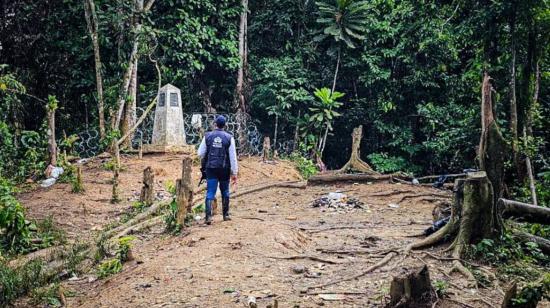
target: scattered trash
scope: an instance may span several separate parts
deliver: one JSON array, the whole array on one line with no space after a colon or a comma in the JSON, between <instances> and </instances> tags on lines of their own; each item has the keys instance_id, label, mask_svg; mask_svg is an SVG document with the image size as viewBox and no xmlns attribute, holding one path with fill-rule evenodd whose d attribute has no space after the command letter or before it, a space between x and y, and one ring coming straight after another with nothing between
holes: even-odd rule
<instances>
[{"instance_id":1,"label":"scattered trash","mask_svg":"<svg viewBox=\"0 0 550 308\"><path fill-rule=\"evenodd\" d=\"M391 208L397 208L401 207L397 204L395 203L391 203L387 205Z\"/></svg>"},{"instance_id":2,"label":"scattered trash","mask_svg":"<svg viewBox=\"0 0 550 308\"><path fill-rule=\"evenodd\" d=\"M311 206L314 207L328 208L336 210L344 210L363 209L365 206L365 204L354 197L348 198L348 196L342 193L336 192L332 192L327 195L319 198L315 200L311 203Z\"/></svg>"},{"instance_id":3,"label":"scattered trash","mask_svg":"<svg viewBox=\"0 0 550 308\"><path fill-rule=\"evenodd\" d=\"M415 185L419 185L420 184L418 179L414 178L412 181L412 184Z\"/></svg>"},{"instance_id":4,"label":"scattered trash","mask_svg":"<svg viewBox=\"0 0 550 308\"><path fill-rule=\"evenodd\" d=\"M434 222L432 225L423 232L426 236L430 235L436 232L444 226L449 222L450 216L445 218L444 218Z\"/></svg>"},{"instance_id":5,"label":"scattered trash","mask_svg":"<svg viewBox=\"0 0 550 308\"><path fill-rule=\"evenodd\" d=\"M195 221L200 221L202 219L201 215L197 215L194 217Z\"/></svg>"}]
</instances>

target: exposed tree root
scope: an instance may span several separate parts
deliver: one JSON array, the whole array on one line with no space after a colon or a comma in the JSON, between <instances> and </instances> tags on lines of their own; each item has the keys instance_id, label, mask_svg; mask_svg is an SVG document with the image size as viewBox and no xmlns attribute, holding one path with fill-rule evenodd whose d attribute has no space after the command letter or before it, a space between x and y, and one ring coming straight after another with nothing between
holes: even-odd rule
<instances>
[{"instance_id":1,"label":"exposed tree root","mask_svg":"<svg viewBox=\"0 0 550 308\"><path fill-rule=\"evenodd\" d=\"M445 194L427 193L419 193L421 194L406 195L401 197L396 203L400 203L407 199L423 197L434 197L439 198L448 199L452 196Z\"/></svg>"},{"instance_id":2,"label":"exposed tree root","mask_svg":"<svg viewBox=\"0 0 550 308\"><path fill-rule=\"evenodd\" d=\"M306 182L294 181L289 181L287 182L279 182L271 183L257 187L242 191L240 191L232 195L232 198L236 198L249 194L268 189L275 188L289 188L304 189L308 186Z\"/></svg>"},{"instance_id":3,"label":"exposed tree root","mask_svg":"<svg viewBox=\"0 0 550 308\"><path fill-rule=\"evenodd\" d=\"M397 255L398 254L394 252L390 252L381 260L375 264L369 267L363 271L357 274L350 277L343 278L334 280L327 283L311 286L307 287L307 290L319 288L323 288L329 286L341 283L347 281L354 280L358 278L362 277L371 272L387 264L393 257Z\"/></svg>"},{"instance_id":4,"label":"exposed tree root","mask_svg":"<svg viewBox=\"0 0 550 308\"><path fill-rule=\"evenodd\" d=\"M365 229L369 229L373 227L371 226L360 225L358 226L337 226L320 229L310 229L299 227L298 228L303 231L306 231L310 233L317 233L324 232L332 230L345 230L349 229L354 230Z\"/></svg>"},{"instance_id":5,"label":"exposed tree root","mask_svg":"<svg viewBox=\"0 0 550 308\"><path fill-rule=\"evenodd\" d=\"M292 260L307 259L318 262L330 264L341 264L345 262L340 262L332 260L326 259L320 257L307 255L294 255L292 256L283 256L285 257L279 256L266 256L267 258L285 260Z\"/></svg>"},{"instance_id":6,"label":"exposed tree root","mask_svg":"<svg viewBox=\"0 0 550 308\"><path fill-rule=\"evenodd\" d=\"M332 172L328 172L326 173L322 173L318 175L313 176L308 179L308 185L316 185L335 182L380 182L391 181L392 177L391 175L381 175L361 173L362 174L339 174Z\"/></svg>"},{"instance_id":7,"label":"exposed tree root","mask_svg":"<svg viewBox=\"0 0 550 308\"><path fill-rule=\"evenodd\" d=\"M367 197L375 197L388 196L404 194L409 193L414 193L417 191L413 190L392 190L394 191L378 193L367 195Z\"/></svg>"}]
</instances>

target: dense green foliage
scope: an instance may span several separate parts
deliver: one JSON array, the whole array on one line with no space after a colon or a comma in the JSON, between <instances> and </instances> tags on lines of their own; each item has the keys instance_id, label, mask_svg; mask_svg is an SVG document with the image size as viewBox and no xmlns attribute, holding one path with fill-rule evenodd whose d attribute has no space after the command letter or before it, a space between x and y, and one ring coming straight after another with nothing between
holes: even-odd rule
<instances>
[{"instance_id":1,"label":"dense green foliage","mask_svg":"<svg viewBox=\"0 0 550 308\"><path fill-rule=\"evenodd\" d=\"M3 292L0 292L0 305L4 306L7 305L16 298L26 293L36 287L43 285L47 280L44 274L44 269L42 261L33 261L28 263L21 267L13 269L2 261L0 263L0 288Z\"/></svg>"},{"instance_id":2,"label":"dense green foliage","mask_svg":"<svg viewBox=\"0 0 550 308\"><path fill-rule=\"evenodd\" d=\"M451 172L475 166L475 151L479 134L480 79L483 68L489 71L495 83L497 115L505 134L509 137L511 47L515 50L517 104L520 133L529 113L533 113L531 145L536 170L546 170L548 146L543 136L548 135L548 36L550 26L547 0L485 2L470 0L461 2L369 1L279 1L251 1L249 5L248 32L247 98L253 117L260 122L262 131L279 141L294 140L294 128L302 127L299 142L317 144L323 136L311 131L305 132L304 118L312 115L315 88L330 87L336 79L336 90L346 94L340 117L335 119L327 139L323 160L332 168L339 168L348 159L343 153L352 145L347 137L355 125L363 124L366 132L361 153L383 155L405 162L400 168L418 173ZM6 145L16 142L24 130L40 130L45 112L44 104L33 97L14 93L25 92L44 100L50 93L59 98L58 129L72 133L97 124L93 52L86 27L82 1L15 2L3 3L1 14L9 21L0 25L2 72L0 98L3 117L0 129L7 137L0 141ZM145 16L139 37L140 85L138 105L156 92L156 74L149 58L159 62L164 83L171 82L182 89L187 111L209 110L232 111L236 72L239 60L237 44L240 0L211 1L158 1ZM114 107L121 79L131 46L132 0L115 3L96 0L107 112ZM3 146L1 156L21 157L27 149ZM541 72L539 100L535 106L532 102L537 66ZM30 170L19 170L24 178Z\"/></svg>"}]
</instances>

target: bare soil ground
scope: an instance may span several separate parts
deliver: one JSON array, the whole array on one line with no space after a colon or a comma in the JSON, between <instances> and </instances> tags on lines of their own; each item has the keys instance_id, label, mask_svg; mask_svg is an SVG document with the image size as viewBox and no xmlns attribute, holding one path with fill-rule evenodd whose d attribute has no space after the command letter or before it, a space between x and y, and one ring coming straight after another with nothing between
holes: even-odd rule
<instances>
[{"instance_id":1,"label":"bare soil ground","mask_svg":"<svg viewBox=\"0 0 550 308\"><path fill-rule=\"evenodd\" d=\"M264 190L232 200L232 221L224 222L217 216L212 227L197 223L177 236L166 234L162 225L137 235L133 250L134 260L125 264L122 272L107 279L97 280L92 273L63 283L64 288L77 295L67 298L69 307L244 307L250 295L256 297L260 308L278 301L280 307L380 307L386 304L391 278L404 267L428 264L432 280L448 281L448 298L437 301L437 307L496 307L503 300L498 288L468 288L466 279L458 274L447 274L452 263L434 258L439 253L438 249L428 251L435 254L414 253L404 260L399 255L385 266L359 278L324 287L314 287L339 279L353 276L384 257L383 252L394 247L400 248L419 238L413 238L431 224L433 204L446 199L432 196L443 192L434 188L384 183L370 184L366 183L308 187L304 189L282 188ZM72 237L88 237L120 218L140 192L143 168L150 166L156 170L156 182L159 199L168 198L164 183L181 177L181 157L174 155L145 156L142 161L131 157L123 158L126 169L121 175L121 187L125 202L115 205L109 203L111 172L102 169L100 160L96 159L88 163L83 171L86 190L85 194L72 194L67 184L58 184L51 188L34 190L19 196L32 218L52 217ZM288 162L281 161L276 164L263 164L256 157L241 160L240 189L264 183L299 179L299 175ZM340 191L363 202L364 207L349 210L312 207L311 202L326 193ZM27 306L28 302L24 300L17 305Z\"/></svg>"}]
</instances>

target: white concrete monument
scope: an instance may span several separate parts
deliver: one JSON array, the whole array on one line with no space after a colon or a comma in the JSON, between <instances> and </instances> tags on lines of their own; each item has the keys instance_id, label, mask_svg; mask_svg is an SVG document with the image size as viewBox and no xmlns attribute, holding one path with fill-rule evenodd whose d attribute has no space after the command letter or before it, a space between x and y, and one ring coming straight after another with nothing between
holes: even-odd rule
<instances>
[{"instance_id":1,"label":"white concrete monument","mask_svg":"<svg viewBox=\"0 0 550 308\"><path fill-rule=\"evenodd\" d=\"M158 94L157 103L155 113L152 140L151 145L144 145L144 152L188 152L194 147L186 145L186 139L184 127L181 93L179 89L169 83L161 88Z\"/></svg>"}]
</instances>

